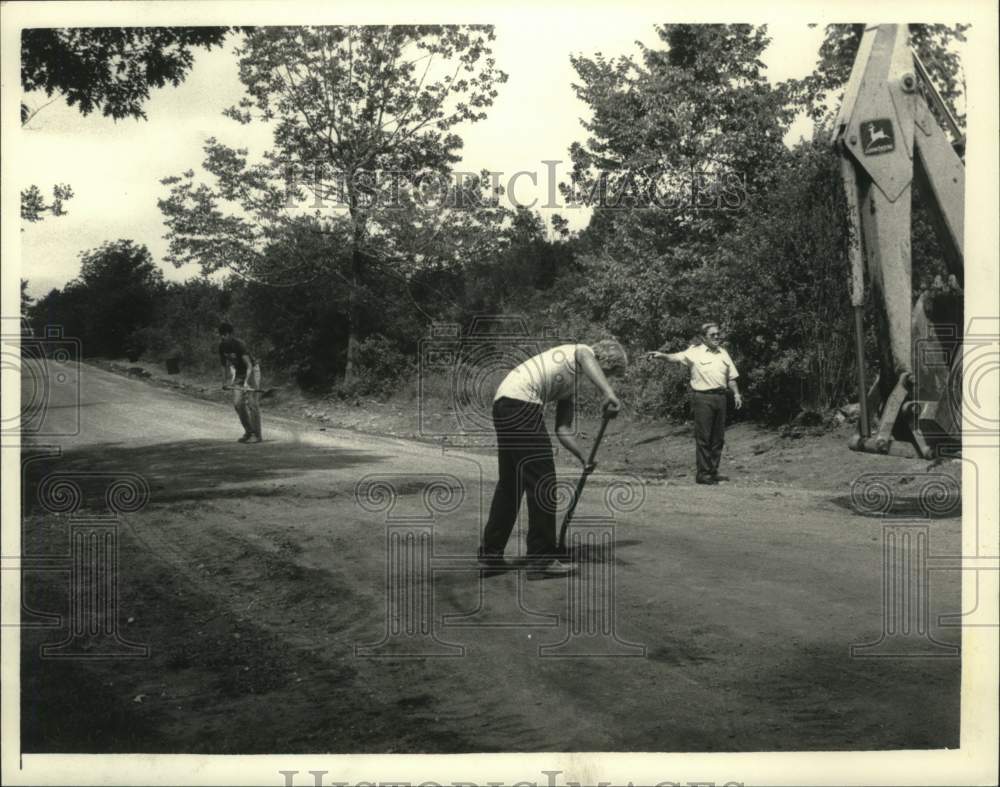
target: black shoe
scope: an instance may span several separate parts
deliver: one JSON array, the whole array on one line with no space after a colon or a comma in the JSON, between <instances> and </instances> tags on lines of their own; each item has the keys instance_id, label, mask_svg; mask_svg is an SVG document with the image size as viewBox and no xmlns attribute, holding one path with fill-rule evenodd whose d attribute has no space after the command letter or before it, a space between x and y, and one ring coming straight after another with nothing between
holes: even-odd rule
<instances>
[{"instance_id":1,"label":"black shoe","mask_svg":"<svg viewBox=\"0 0 1000 787\"><path fill-rule=\"evenodd\" d=\"M250 441L253 436L251 434L247 433L237 440L237 442L244 443Z\"/></svg>"},{"instance_id":2,"label":"black shoe","mask_svg":"<svg viewBox=\"0 0 1000 787\"><path fill-rule=\"evenodd\" d=\"M536 564L528 569L527 576L528 580L535 580L558 577L563 577L573 573L575 569L573 566L567 565L558 560L554 559L547 562Z\"/></svg>"},{"instance_id":3,"label":"black shoe","mask_svg":"<svg viewBox=\"0 0 1000 787\"><path fill-rule=\"evenodd\" d=\"M488 553L480 549L477 558L480 568L489 571L495 571L504 570L509 567L505 560L502 553Z\"/></svg>"},{"instance_id":4,"label":"black shoe","mask_svg":"<svg viewBox=\"0 0 1000 787\"><path fill-rule=\"evenodd\" d=\"M709 476L707 477L696 478L696 483L706 485L717 485L719 482L715 477Z\"/></svg>"},{"instance_id":5,"label":"black shoe","mask_svg":"<svg viewBox=\"0 0 1000 787\"><path fill-rule=\"evenodd\" d=\"M727 482L731 479L727 476L716 473L711 477L717 482Z\"/></svg>"}]
</instances>

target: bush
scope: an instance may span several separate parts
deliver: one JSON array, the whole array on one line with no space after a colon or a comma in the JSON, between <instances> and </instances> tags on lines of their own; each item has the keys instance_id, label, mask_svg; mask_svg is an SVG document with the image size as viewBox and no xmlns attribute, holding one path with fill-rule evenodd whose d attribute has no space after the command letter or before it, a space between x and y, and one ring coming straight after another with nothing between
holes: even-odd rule
<instances>
[{"instance_id":1,"label":"bush","mask_svg":"<svg viewBox=\"0 0 1000 787\"><path fill-rule=\"evenodd\" d=\"M146 343L143 337L143 329L131 332L125 343L125 350L127 359L132 363L137 363L146 351Z\"/></svg>"},{"instance_id":2,"label":"bush","mask_svg":"<svg viewBox=\"0 0 1000 787\"><path fill-rule=\"evenodd\" d=\"M685 367L664 361L647 359L641 351L632 360L626 373L622 378L610 380L626 411L631 410L636 416L682 420L688 417L688 383L689 375Z\"/></svg>"},{"instance_id":3,"label":"bush","mask_svg":"<svg viewBox=\"0 0 1000 787\"><path fill-rule=\"evenodd\" d=\"M359 341L356 349L355 370L354 379L349 382L341 382L334 386L333 394L342 398L355 398L359 396L373 396L377 398L386 398L396 391L402 384L412 376L415 366L413 360L405 355L391 340L380 334L375 334Z\"/></svg>"}]
</instances>

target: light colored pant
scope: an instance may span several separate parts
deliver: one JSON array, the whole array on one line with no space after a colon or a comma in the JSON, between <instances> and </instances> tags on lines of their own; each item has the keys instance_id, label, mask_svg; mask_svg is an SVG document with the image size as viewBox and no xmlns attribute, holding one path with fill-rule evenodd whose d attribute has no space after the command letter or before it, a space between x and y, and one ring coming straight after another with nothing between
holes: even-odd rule
<instances>
[{"instance_id":1,"label":"light colored pant","mask_svg":"<svg viewBox=\"0 0 1000 787\"><path fill-rule=\"evenodd\" d=\"M246 434L262 438L261 431L261 419L259 401L260 395L259 391L244 391L241 385L235 383L233 403ZM261 389L261 372L259 363L255 363L251 369L247 378L250 388Z\"/></svg>"}]
</instances>

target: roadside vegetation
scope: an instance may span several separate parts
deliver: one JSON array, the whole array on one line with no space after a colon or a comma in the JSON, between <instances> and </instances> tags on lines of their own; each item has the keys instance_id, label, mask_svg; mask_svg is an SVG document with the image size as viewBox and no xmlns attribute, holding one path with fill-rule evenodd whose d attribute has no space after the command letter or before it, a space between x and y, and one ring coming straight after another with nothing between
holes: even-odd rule
<instances>
[{"instance_id":1,"label":"roadside vegetation","mask_svg":"<svg viewBox=\"0 0 1000 787\"><path fill-rule=\"evenodd\" d=\"M485 177L454 181L462 127L487 119L507 76L491 54L491 27L266 28L216 32L241 38L237 50L246 96L224 113L240 124L268 123L275 131L270 150L231 149L211 138L190 170L163 178L162 210L170 244L166 264L198 263L201 276L169 284L141 239L112 239L83 254L77 279L21 307L37 332L52 322L81 340L85 356L174 363L189 371L214 374L217 323L228 320L263 360L271 380L317 397L345 401L484 396L493 374L539 344L616 337L635 358L619 390L632 418L684 418L683 374L641 358L644 350L686 347L704 319L721 319L728 348L742 372L746 418L785 424L805 413L827 414L856 400L847 290L847 224L828 128L861 34L858 25L830 25L813 75L772 85L760 61L769 40L766 27L746 25L661 25L661 46L619 58L574 56L577 93L591 111L581 140L567 140L573 171L562 198L592 211L588 226L572 233L564 219L508 204ZM954 110L961 95L961 69L950 45L963 38L963 26L913 25L911 38ZM916 294L944 270L941 256L916 194L913 244ZM405 172L421 176L394 190L379 178L336 181L307 175L318 159L333 172ZM789 148L783 141L793 118L803 111L816 121L815 137ZM427 350L440 344L451 361L430 363Z\"/></svg>"}]
</instances>

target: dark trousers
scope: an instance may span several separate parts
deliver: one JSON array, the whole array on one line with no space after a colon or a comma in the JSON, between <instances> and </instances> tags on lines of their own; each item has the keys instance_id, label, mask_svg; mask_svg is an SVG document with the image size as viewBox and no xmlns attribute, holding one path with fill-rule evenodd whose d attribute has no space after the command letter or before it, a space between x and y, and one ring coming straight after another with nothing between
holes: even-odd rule
<instances>
[{"instance_id":1,"label":"dark trousers","mask_svg":"<svg viewBox=\"0 0 1000 787\"><path fill-rule=\"evenodd\" d=\"M543 558L557 553L556 529L555 470L551 442L544 426L542 406L502 397L493 404L493 419L498 442L498 463L499 475L482 541L482 552L487 555L502 555L514 526L523 496L527 495L528 520L527 555L531 558Z\"/></svg>"},{"instance_id":2,"label":"dark trousers","mask_svg":"<svg viewBox=\"0 0 1000 787\"><path fill-rule=\"evenodd\" d=\"M724 444L724 439L727 403L727 396L723 389L709 392L691 391L691 398L696 446L697 478L702 480L717 474Z\"/></svg>"},{"instance_id":3,"label":"dark trousers","mask_svg":"<svg viewBox=\"0 0 1000 787\"><path fill-rule=\"evenodd\" d=\"M241 386L234 383L234 396L233 403L246 435L253 435L262 439L260 407L259 399L260 395L258 391L244 391ZM254 389L259 389L261 385L261 372L259 363L255 363L246 379ZM237 380L245 376L245 371L237 370Z\"/></svg>"}]
</instances>

